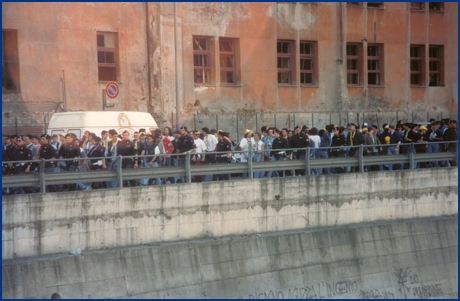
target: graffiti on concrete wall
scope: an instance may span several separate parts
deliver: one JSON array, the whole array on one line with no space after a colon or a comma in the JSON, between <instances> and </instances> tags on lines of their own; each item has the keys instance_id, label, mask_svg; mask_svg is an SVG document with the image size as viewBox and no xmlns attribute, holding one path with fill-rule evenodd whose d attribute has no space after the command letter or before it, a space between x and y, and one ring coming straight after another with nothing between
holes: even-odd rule
<instances>
[{"instance_id":1,"label":"graffiti on concrete wall","mask_svg":"<svg viewBox=\"0 0 460 301\"><path fill-rule=\"evenodd\" d=\"M394 273L398 280L398 290L404 297L409 298L413 298L417 297L422 298L432 298L442 296L443 294L441 287L441 284L435 283L436 284L424 285L421 280L418 274L412 273L411 269L407 267L406 269L401 269L403 268L396 269Z\"/></svg>"},{"instance_id":2,"label":"graffiti on concrete wall","mask_svg":"<svg viewBox=\"0 0 460 301\"><path fill-rule=\"evenodd\" d=\"M343 280L335 282L327 282L323 281L312 284L307 284L303 287L299 287L282 290L274 290L262 291L257 287L253 293L249 295L249 299L313 299L332 298L353 297L367 299L384 299L407 298L433 298L443 296L443 292L440 284L436 283L428 285L424 285L418 275L412 272L411 268L399 268L394 270L395 282L394 290L391 288L362 288L356 280Z\"/></svg>"},{"instance_id":3,"label":"graffiti on concrete wall","mask_svg":"<svg viewBox=\"0 0 460 301\"><path fill-rule=\"evenodd\" d=\"M250 300L251 299L311 299L330 298L359 291L358 290L358 283L354 280L341 280L343 281L331 282L326 282L322 281L314 284L308 284L303 287L299 288L295 288L281 291L282 290L274 290L259 292L258 288L254 293L249 295Z\"/></svg>"}]
</instances>

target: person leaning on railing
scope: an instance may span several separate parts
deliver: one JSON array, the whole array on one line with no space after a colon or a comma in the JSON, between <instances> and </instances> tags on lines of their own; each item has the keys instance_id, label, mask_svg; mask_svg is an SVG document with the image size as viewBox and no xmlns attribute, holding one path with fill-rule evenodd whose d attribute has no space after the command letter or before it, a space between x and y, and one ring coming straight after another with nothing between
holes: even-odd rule
<instances>
[{"instance_id":1,"label":"person leaning on railing","mask_svg":"<svg viewBox=\"0 0 460 301\"><path fill-rule=\"evenodd\" d=\"M19 136L16 140L16 147L13 153L12 161L20 161L31 160L33 159L32 152L24 146L24 141L23 136ZM15 175L22 174L29 174L32 166L32 162L24 162L20 163L14 163L12 171ZM18 187L16 190L16 194L22 194L26 192L29 193L35 192L29 187Z\"/></svg>"},{"instance_id":2,"label":"person leaning on railing","mask_svg":"<svg viewBox=\"0 0 460 301\"><path fill-rule=\"evenodd\" d=\"M101 159L100 159L100 157L104 157L104 147L102 146L102 142L101 138L94 135L90 135L90 141L92 145L88 152L88 157L90 158L89 165L89 167L91 171L102 170L107 168L105 161L105 158ZM95 182L92 186L93 189L103 188L103 183L101 182ZM92 158L99 158L99 159L91 159Z\"/></svg>"},{"instance_id":3,"label":"person leaning on railing","mask_svg":"<svg viewBox=\"0 0 460 301\"><path fill-rule=\"evenodd\" d=\"M50 142L52 138L49 135L45 134L40 136L40 141L41 145L39 153L39 158L42 159L48 160L55 159L59 156L59 153L57 149L52 146L51 146ZM47 173L54 172L56 166L54 161L46 161L44 166L45 168L44 172ZM52 192L58 191L58 189L56 185L50 185L46 188Z\"/></svg>"},{"instance_id":4,"label":"person leaning on railing","mask_svg":"<svg viewBox=\"0 0 460 301\"><path fill-rule=\"evenodd\" d=\"M447 151L450 152L457 153L458 130L458 124L456 120L450 120L448 127L444 133L443 137L444 141L448 141L451 142L447 144ZM449 160L450 166L457 166L457 164L456 160L451 160L450 162Z\"/></svg>"},{"instance_id":5,"label":"person leaning on railing","mask_svg":"<svg viewBox=\"0 0 460 301\"><path fill-rule=\"evenodd\" d=\"M225 135L222 131L218 131L218 142L216 146L216 152L226 152L225 154L221 153L216 155L216 163L224 164L225 163L230 163L231 161L231 151L232 147L230 142L226 139L225 140ZM231 175L227 174L220 174L215 176L218 178L216 179L221 180L229 180Z\"/></svg>"},{"instance_id":6,"label":"person leaning on railing","mask_svg":"<svg viewBox=\"0 0 460 301\"><path fill-rule=\"evenodd\" d=\"M66 159L81 158L80 147L75 145L75 135L69 134L65 134L66 143L62 145L59 151L59 157L62 159ZM74 172L81 167L81 160L60 160L61 171L68 172ZM69 192L77 189L76 184L68 184L69 188Z\"/></svg>"},{"instance_id":7,"label":"person leaning on railing","mask_svg":"<svg viewBox=\"0 0 460 301\"><path fill-rule=\"evenodd\" d=\"M332 157L345 157L346 152L344 148L348 145L347 139L344 137L345 129L344 127L335 127L333 130L334 136L332 137L331 148L331 153ZM343 173L346 171L344 167L337 167L336 169L332 168L332 173Z\"/></svg>"}]
</instances>

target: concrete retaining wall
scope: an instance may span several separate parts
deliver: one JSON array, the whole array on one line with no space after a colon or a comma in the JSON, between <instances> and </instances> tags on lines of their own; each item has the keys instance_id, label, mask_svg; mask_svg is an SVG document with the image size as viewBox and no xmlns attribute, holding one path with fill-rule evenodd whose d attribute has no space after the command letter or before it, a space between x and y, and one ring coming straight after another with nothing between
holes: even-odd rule
<instances>
[{"instance_id":1,"label":"concrete retaining wall","mask_svg":"<svg viewBox=\"0 0 460 301\"><path fill-rule=\"evenodd\" d=\"M144 246L106 251L90 251L77 255L54 255L28 259L3 260L2 279L2 298L49 298L56 293L63 298L279 298L458 298L458 217L454 218L429 219L338 227L331 229L305 230L289 232L163 244L156 246Z\"/></svg>"},{"instance_id":2,"label":"concrete retaining wall","mask_svg":"<svg viewBox=\"0 0 460 301\"><path fill-rule=\"evenodd\" d=\"M176 185L167 186L35 195L23 195L2 197L2 259L30 257L49 254L66 253L73 249L98 250L152 243L280 231L373 222L440 216L450 216L458 214L458 170L453 169L429 169L408 171L331 175L308 177L283 178Z\"/></svg>"}]
</instances>

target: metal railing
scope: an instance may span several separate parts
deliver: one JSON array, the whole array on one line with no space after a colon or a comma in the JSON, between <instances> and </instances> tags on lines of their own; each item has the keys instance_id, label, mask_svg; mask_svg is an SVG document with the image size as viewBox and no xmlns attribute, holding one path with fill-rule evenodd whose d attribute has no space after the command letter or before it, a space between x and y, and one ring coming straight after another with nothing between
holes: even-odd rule
<instances>
[{"instance_id":1,"label":"metal railing","mask_svg":"<svg viewBox=\"0 0 460 301\"><path fill-rule=\"evenodd\" d=\"M437 161L457 161L457 152L417 153L410 152L405 155L392 155L364 156L364 149L375 147L381 148L395 147L397 144L387 144L383 145L363 145L347 147L351 149L358 149L356 157L341 157L313 158L312 153L316 151L328 151L334 149L344 150L346 147L295 148L259 151L265 153L282 151L286 152L299 151L306 153L305 159L287 159L280 161L270 161L252 162L254 151L230 151L231 155L247 153L248 162L241 163L191 164L191 157L196 154L190 152L175 154L158 154L157 157L172 156L180 156L185 157L185 165L179 166L168 166L153 168L122 168L122 159L128 158L121 156L111 158L116 164L116 169L78 172L45 172L45 163L49 162L59 166L58 161L84 161L106 159L111 159L106 157L90 158L54 159L50 160L8 161L1 164L15 165L32 162L38 165L38 172L32 172L25 174L6 175L2 176L2 188L13 187L25 187L29 186L38 187L40 192L45 192L48 185L74 184L80 182L103 182L116 181L119 189L123 187L123 180L136 180L144 178L157 178L184 177L186 183L191 183L193 176L224 174L247 173L248 179L253 179L253 172L283 170L288 171L305 170L305 176L311 176L311 169L328 168L358 167L359 172L365 172L365 166L390 164L408 164L409 169L414 169L415 163ZM401 144L414 150L415 145L428 143ZM222 155L230 152L206 152L205 155L211 154ZM152 158L152 155L144 155L137 158ZM446 144L447 142L441 142L435 144ZM457 142L448 142L451 144Z\"/></svg>"}]
</instances>

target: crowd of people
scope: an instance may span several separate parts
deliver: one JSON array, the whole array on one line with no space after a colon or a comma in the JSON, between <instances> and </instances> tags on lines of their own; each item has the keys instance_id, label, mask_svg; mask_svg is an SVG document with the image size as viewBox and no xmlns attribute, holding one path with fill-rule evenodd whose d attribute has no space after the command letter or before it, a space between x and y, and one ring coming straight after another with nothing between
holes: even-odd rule
<instances>
[{"instance_id":1,"label":"crowd of people","mask_svg":"<svg viewBox=\"0 0 460 301\"><path fill-rule=\"evenodd\" d=\"M457 121L448 119L438 121L431 119L429 124L423 125L399 121L396 125L384 124L380 130L377 125L348 123L346 127L330 124L321 129L299 125L293 130L264 126L259 131L245 130L243 139L237 143L231 140L228 132L204 127L200 130L188 131L186 125L175 131L168 127L150 132L140 129L131 139L129 131L124 131L120 137L116 130L104 130L99 135L86 131L80 139L75 134L57 135L50 136L45 134L39 137L32 135L2 135L3 175L38 173L40 168L39 162L8 163L11 161L18 161L47 159L44 168L46 173L57 172L88 172L102 170L116 170L121 163L121 169L134 168L156 168L162 166L183 166L187 157L183 153L190 152L190 164L215 164L245 162L251 159L255 162L267 161L304 160L309 155L311 159L337 157L359 157L360 148L355 147L363 145L363 156L392 155L418 153L457 152ZM66 189L70 191L118 187L117 181L91 183L87 182L64 185L48 185L46 190L52 192ZM166 178L157 177L123 181L123 187L182 183L186 181L182 175ZM305 175L305 170L272 170L255 172L253 178ZM321 174L357 172L358 168L353 165L336 168L316 168L311 170L311 174ZM456 166L456 161L436 161L435 154L432 160L415 165L411 168L420 168ZM380 165L365 166L365 171L408 169L408 164L384 164ZM228 174L193 176L193 182L205 182L231 179L232 175ZM33 193L39 191L38 187L3 188L3 194L24 193ZM241 173L237 177L248 178L247 173ZM234 151L241 151L238 156ZM120 162L118 155L123 156ZM305 151L310 146L310 152Z\"/></svg>"}]
</instances>

